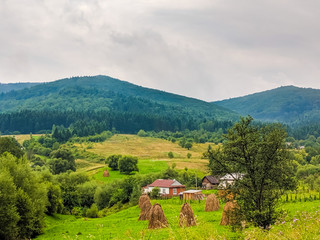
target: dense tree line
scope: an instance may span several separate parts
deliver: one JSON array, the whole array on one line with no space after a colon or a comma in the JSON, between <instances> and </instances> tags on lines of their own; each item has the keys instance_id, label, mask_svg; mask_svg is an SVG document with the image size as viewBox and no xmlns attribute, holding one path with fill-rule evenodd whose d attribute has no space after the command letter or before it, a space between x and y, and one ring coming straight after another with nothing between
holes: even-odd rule
<instances>
[{"instance_id":1,"label":"dense tree line","mask_svg":"<svg viewBox=\"0 0 320 240\"><path fill-rule=\"evenodd\" d=\"M14 133L37 133L50 132L53 126L54 125L58 126L62 125L67 128L70 127L72 133L78 136L85 136L97 134L107 130L111 131L116 130L121 133L136 133L141 129L148 131L178 131L199 129L200 124L204 130L205 129L212 131L216 130L220 128L225 129L230 126L231 121L217 121L213 120L209 121L200 119L193 118L192 116L180 114L175 114L168 112L166 115L154 114L148 112L144 113L139 113L104 111L95 112L95 111L80 112L70 111L37 111L26 110L13 113L0 114L0 131L5 134Z\"/></svg>"}]
</instances>

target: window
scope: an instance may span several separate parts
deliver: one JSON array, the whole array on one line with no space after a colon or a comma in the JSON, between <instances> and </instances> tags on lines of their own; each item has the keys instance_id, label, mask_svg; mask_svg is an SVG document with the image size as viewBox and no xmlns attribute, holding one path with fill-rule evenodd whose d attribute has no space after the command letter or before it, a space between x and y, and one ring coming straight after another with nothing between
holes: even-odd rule
<instances>
[{"instance_id":1,"label":"window","mask_svg":"<svg viewBox=\"0 0 320 240\"><path fill-rule=\"evenodd\" d=\"M173 194L176 195L177 193L177 189L175 188L173 188Z\"/></svg>"},{"instance_id":2,"label":"window","mask_svg":"<svg viewBox=\"0 0 320 240\"><path fill-rule=\"evenodd\" d=\"M162 190L163 195L164 194L166 194L166 189L164 187Z\"/></svg>"}]
</instances>

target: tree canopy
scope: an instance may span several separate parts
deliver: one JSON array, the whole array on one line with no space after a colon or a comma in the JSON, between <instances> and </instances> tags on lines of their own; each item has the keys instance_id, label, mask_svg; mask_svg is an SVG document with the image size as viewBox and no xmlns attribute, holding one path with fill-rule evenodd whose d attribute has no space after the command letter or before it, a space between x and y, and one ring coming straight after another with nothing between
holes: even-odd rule
<instances>
[{"instance_id":1,"label":"tree canopy","mask_svg":"<svg viewBox=\"0 0 320 240\"><path fill-rule=\"evenodd\" d=\"M213 175L231 174L236 181L229 188L235 197L240 207L240 211L246 220L252 222L256 225L266 228L275 221L277 217L276 204L284 190L294 189L296 185L294 177L294 169L288 154L285 143L286 132L282 126L278 124L266 125L261 127L257 127L252 124L254 118L250 117L243 118L231 128L225 136L225 141L222 148L215 150L209 148L205 154L209 159L209 165ZM241 178L235 179L240 176Z\"/></svg>"}]
</instances>

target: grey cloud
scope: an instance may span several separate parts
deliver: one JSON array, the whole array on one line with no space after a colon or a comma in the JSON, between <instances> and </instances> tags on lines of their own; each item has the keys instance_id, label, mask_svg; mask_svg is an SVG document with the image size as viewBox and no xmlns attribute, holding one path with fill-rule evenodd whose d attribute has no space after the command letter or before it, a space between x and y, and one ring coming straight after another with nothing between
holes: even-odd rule
<instances>
[{"instance_id":1,"label":"grey cloud","mask_svg":"<svg viewBox=\"0 0 320 240\"><path fill-rule=\"evenodd\" d=\"M107 1L103 0L31 0L27 2L15 0L8 1L0 0L0 82L49 81L72 76L105 74L140 85L159 89L210 101L242 95L290 84L308 87L320 88L320 71L318 66L320 49L318 42L320 31L318 24L320 16L320 2L313 0L302 1L270 0L257 1L251 0L236 1L206 0L193 1L189 0L164 1L130 0Z\"/></svg>"}]
</instances>

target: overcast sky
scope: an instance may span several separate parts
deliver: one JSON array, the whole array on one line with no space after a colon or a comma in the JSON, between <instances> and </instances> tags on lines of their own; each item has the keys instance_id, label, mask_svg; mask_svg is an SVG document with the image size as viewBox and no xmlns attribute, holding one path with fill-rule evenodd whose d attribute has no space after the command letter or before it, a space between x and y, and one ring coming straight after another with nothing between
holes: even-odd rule
<instances>
[{"instance_id":1,"label":"overcast sky","mask_svg":"<svg viewBox=\"0 0 320 240\"><path fill-rule=\"evenodd\" d=\"M0 83L25 82L45 82L73 76L96 75L106 75L139 85L175 93L208 101L217 100L244 95L286 85L292 85L304 87L320 88L320 1L314 0L148 0L0 0Z\"/></svg>"}]
</instances>

